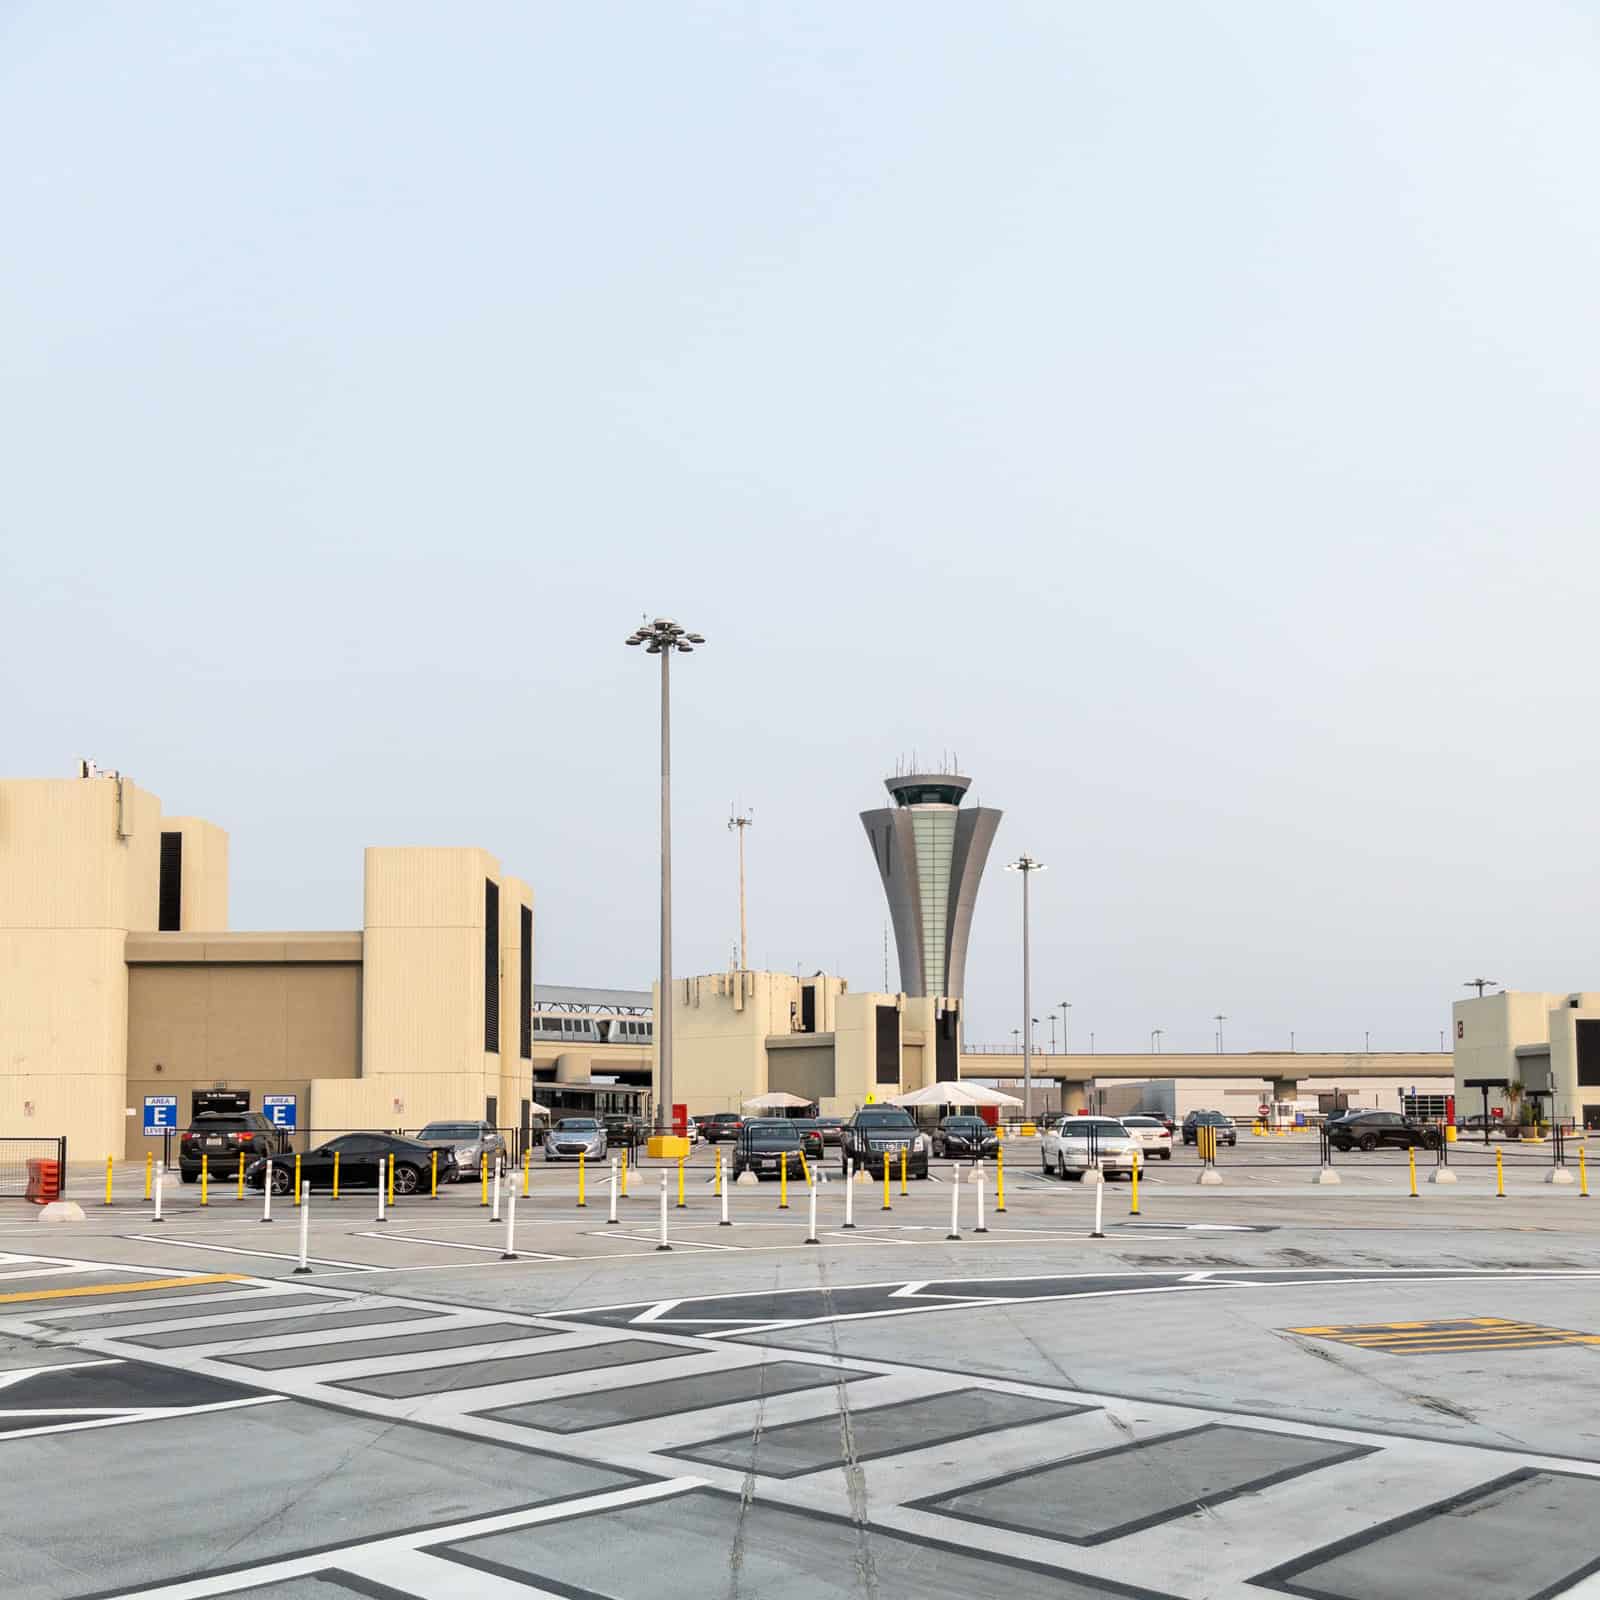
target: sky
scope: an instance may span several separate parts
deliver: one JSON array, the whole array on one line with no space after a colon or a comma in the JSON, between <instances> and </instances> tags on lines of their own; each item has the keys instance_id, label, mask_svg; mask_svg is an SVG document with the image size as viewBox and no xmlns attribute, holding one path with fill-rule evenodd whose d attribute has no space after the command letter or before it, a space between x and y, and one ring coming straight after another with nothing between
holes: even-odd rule
<instances>
[{"instance_id":1,"label":"sky","mask_svg":"<svg viewBox=\"0 0 1600 1600\"><path fill-rule=\"evenodd\" d=\"M1228 1049L1434 1049L1468 977L1551 991L1600 987L1596 714L1600 44L1593 5L1546 0L1230 0L745 3L87 3L0 3L0 431L0 678L5 776L69 776L86 755L230 831L235 928L359 927L364 845L480 844L535 887L537 982L644 988L656 964L655 664L623 644L641 616L674 615L709 640L674 666L676 971L726 967L738 926L731 806L748 807L751 963L882 987L885 904L859 820L900 758L958 756L980 802L1006 811L972 926L967 1041L1009 1047L1021 1017L1019 853L1048 863L1033 883L1034 1015L1070 1001L1074 1050L1212 1049L1220 1011Z\"/></svg>"}]
</instances>

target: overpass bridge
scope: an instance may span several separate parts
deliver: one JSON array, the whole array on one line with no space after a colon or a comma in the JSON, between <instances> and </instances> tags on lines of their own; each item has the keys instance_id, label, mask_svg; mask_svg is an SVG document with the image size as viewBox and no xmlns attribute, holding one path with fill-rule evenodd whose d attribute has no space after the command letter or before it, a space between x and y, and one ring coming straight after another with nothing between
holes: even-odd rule
<instances>
[{"instance_id":1,"label":"overpass bridge","mask_svg":"<svg viewBox=\"0 0 1600 1600\"><path fill-rule=\"evenodd\" d=\"M1072 1054L1035 1052L1032 1058L1033 1080L1077 1084L1115 1079L1233 1079L1266 1084L1271 1099L1294 1099L1302 1081L1378 1079L1412 1081L1453 1077L1453 1055L1448 1052L1305 1052ZM964 1078L1020 1082L1024 1075L1024 1056L1019 1052L961 1052L960 1075Z\"/></svg>"}]
</instances>

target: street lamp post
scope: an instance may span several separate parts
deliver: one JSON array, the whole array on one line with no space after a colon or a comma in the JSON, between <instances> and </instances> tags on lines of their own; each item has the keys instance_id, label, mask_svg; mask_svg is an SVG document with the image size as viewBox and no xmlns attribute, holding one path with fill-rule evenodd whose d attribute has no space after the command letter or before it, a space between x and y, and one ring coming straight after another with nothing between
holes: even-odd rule
<instances>
[{"instance_id":1,"label":"street lamp post","mask_svg":"<svg viewBox=\"0 0 1600 1600\"><path fill-rule=\"evenodd\" d=\"M1161 1028L1156 1028L1151 1030L1151 1043L1152 1053L1160 1053L1160 1043L1161 1037L1165 1030Z\"/></svg>"},{"instance_id":2,"label":"street lamp post","mask_svg":"<svg viewBox=\"0 0 1600 1600\"><path fill-rule=\"evenodd\" d=\"M1063 1021L1063 1054L1070 1055L1070 1012L1072 1008L1070 1002L1062 1001L1060 1005Z\"/></svg>"},{"instance_id":3,"label":"street lamp post","mask_svg":"<svg viewBox=\"0 0 1600 1600\"><path fill-rule=\"evenodd\" d=\"M1032 1122L1032 1084L1031 973L1029 880L1034 872L1046 870L1045 865L1025 853L1007 866L1006 870L1021 872L1023 885L1022 910L1023 1002L1024 1038L1024 1102L1023 1117L1025 1122Z\"/></svg>"},{"instance_id":4,"label":"street lamp post","mask_svg":"<svg viewBox=\"0 0 1600 1600\"><path fill-rule=\"evenodd\" d=\"M659 1067L656 1130L662 1135L670 1131L672 1100L671 843L670 764L670 659L674 652L688 653L706 641L702 635L688 631L671 619L659 618L641 626L625 640L629 646L645 646L647 653L661 656L660 743L660 830L661 850L659 1003L655 1026Z\"/></svg>"},{"instance_id":5,"label":"street lamp post","mask_svg":"<svg viewBox=\"0 0 1600 1600\"><path fill-rule=\"evenodd\" d=\"M1217 1053L1220 1055L1224 1053L1223 1036L1223 1025L1227 1018L1224 1014L1218 1013L1213 1017L1217 1024Z\"/></svg>"}]
</instances>

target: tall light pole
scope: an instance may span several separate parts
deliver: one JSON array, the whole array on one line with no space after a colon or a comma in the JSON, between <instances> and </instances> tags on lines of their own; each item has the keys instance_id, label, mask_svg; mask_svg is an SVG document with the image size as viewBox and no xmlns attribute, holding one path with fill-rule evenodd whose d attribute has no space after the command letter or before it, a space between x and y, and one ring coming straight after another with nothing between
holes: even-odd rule
<instances>
[{"instance_id":1,"label":"tall light pole","mask_svg":"<svg viewBox=\"0 0 1600 1600\"><path fill-rule=\"evenodd\" d=\"M1161 1028L1156 1028L1151 1030L1151 1045L1152 1053L1160 1053L1160 1039L1165 1030Z\"/></svg>"},{"instance_id":2,"label":"tall light pole","mask_svg":"<svg viewBox=\"0 0 1600 1600\"><path fill-rule=\"evenodd\" d=\"M1499 986L1497 980L1489 980L1481 978L1476 978L1472 980L1466 980L1463 987L1476 987L1480 999L1483 995L1486 988Z\"/></svg>"},{"instance_id":3,"label":"tall light pole","mask_svg":"<svg viewBox=\"0 0 1600 1600\"><path fill-rule=\"evenodd\" d=\"M1218 1013L1213 1017L1217 1024L1217 1053L1220 1055L1224 1053L1223 1040L1223 1023L1228 1019L1224 1014Z\"/></svg>"},{"instance_id":4,"label":"tall light pole","mask_svg":"<svg viewBox=\"0 0 1600 1600\"><path fill-rule=\"evenodd\" d=\"M660 741L660 832L661 850L659 1007L655 1027L659 1066L658 1101L656 1111L656 1129L659 1134L669 1133L672 1101L671 841L670 764L670 658L675 652L688 653L706 641L702 635L688 631L671 619L659 618L641 626L625 640L629 646L645 646L647 653L661 656Z\"/></svg>"},{"instance_id":5,"label":"tall light pole","mask_svg":"<svg viewBox=\"0 0 1600 1600\"><path fill-rule=\"evenodd\" d=\"M1063 1001L1059 1003L1063 1019L1063 1054L1070 1054L1070 1018L1071 1002Z\"/></svg>"},{"instance_id":6,"label":"tall light pole","mask_svg":"<svg viewBox=\"0 0 1600 1600\"><path fill-rule=\"evenodd\" d=\"M1032 1121L1032 1071L1031 984L1030 915L1029 882L1032 874L1046 869L1044 864L1024 853L1018 860L1007 865L1006 870L1021 873L1023 887L1022 908L1023 1012L1025 1042L1024 1065L1024 1101L1023 1118L1026 1123Z\"/></svg>"},{"instance_id":7,"label":"tall light pole","mask_svg":"<svg viewBox=\"0 0 1600 1600\"><path fill-rule=\"evenodd\" d=\"M1056 1016L1054 1010L1052 1010L1049 1017L1049 1021L1051 1029L1051 1037L1050 1052L1053 1057L1056 1052Z\"/></svg>"},{"instance_id":8,"label":"tall light pole","mask_svg":"<svg viewBox=\"0 0 1600 1600\"><path fill-rule=\"evenodd\" d=\"M738 971L746 970L748 958L744 834L746 829L753 824L753 810L742 814L731 811L728 828L737 833L738 847L739 890L739 928Z\"/></svg>"}]
</instances>

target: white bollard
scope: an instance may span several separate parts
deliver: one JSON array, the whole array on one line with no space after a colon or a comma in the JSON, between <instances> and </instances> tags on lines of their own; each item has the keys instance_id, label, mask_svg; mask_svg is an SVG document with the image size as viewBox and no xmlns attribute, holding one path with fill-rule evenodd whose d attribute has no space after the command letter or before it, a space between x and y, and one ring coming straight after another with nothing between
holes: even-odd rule
<instances>
[{"instance_id":1,"label":"white bollard","mask_svg":"<svg viewBox=\"0 0 1600 1600\"><path fill-rule=\"evenodd\" d=\"M617 1160L614 1156L610 1161L610 1187L609 1210L607 1221L608 1225L618 1225L618 1215L619 1173Z\"/></svg>"},{"instance_id":2,"label":"white bollard","mask_svg":"<svg viewBox=\"0 0 1600 1600\"><path fill-rule=\"evenodd\" d=\"M271 1199L273 1183L273 1164L270 1156L266 1163L263 1187L264 1202L261 1222L266 1223L271 1223Z\"/></svg>"},{"instance_id":3,"label":"white bollard","mask_svg":"<svg viewBox=\"0 0 1600 1600\"><path fill-rule=\"evenodd\" d=\"M818 1185L814 1182L807 1186L809 1192L808 1203L808 1233L805 1243L814 1245L819 1243L817 1235L817 1207Z\"/></svg>"},{"instance_id":4,"label":"white bollard","mask_svg":"<svg viewBox=\"0 0 1600 1600\"><path fill-rule=\"evenodd\" d=\"M985 1219L984 1172L981 1167L977 1170L976 1210L977 1218L975 1232L981 1234L988 1232Z\"/></svg>"},{"instance_id":5,"label":"white bollard","mask_svg":"<svg viewBox=\"0 0 1600 1600\"><path fill-rule=\"evenodd\" d=\"M854 1164L852 1159L847 1160L846 1167L845 1196L845 1218L842 1226L842 1230L854 1230L855 1226L853 1219L853 1194Z\"/></svg>"},{"instance_id":6,"label":"white bollard","mask_svg":"<svg viewBox=\"0 0 1600 1600\"><path fill-rule=\"evenodd\" d=\"M1102 1226L1104 1190L1105 1184L1102 1182L1095 1185L1095 1214L1094 1229L1090 1237L1099 1238L1104 1238Z\"/></svg>"},{"instance_id":7,"label":"white bollard","mask_svg":"<svg viewBox=\"0 0 1600 1600\"><path fill-rule=\"evenodd\" d=\"M385 1196L386 1192L384 1163L380 1160L377 1165L377 1209L376 1222L381 1223L386 1220L385 1205Z\"/></svg>"},{"instance_id":8,"label":"white bollard","mask_svg":"<svg viewBox=\"0 0 1600 1600\"><path fill-rule=\"evenodd\" d=\"M506 1182L506 1232L504 1249L501 1256L502 1260L517 1260L515 1249L515 1221L516 1187L514 1178Z\"/></svg>"},{"instance_id":9,"label":"white bollard","mask_svg":"<svg viewBox=\"0 0 1600 1600\"><path fill-rule=\"evenodd\" d=\"M299 1229L299 1258L297 1266L293 1270L295 1275L305 1275L311 1272L308 1258L309 1240L309 1203L310 1187L309 1182L303 1182L301 1187Z\"/></svg>"},{"instance_id":10,"label":"white bollard","mask_svg":"<svg viewBox=\"0 0 1600 1600\"><path fill-rule=\"evenodd\" d=\"M951 1192L952 1197L950 1231L947 1235L947 1240L958 1241L962 1238L959 1229L959 1203L960 1187L959 1182L952 1181Z\"/></svg>"},{"instance_id":11,"label":"white bollard","mask_svg":"<svg viewBox=\"0 0 1600 1600\"><path fill-rule=\"evenodd\" d=\"M153 1180L154 1184L153 1196L154 1206L153 1222L161 1224L164 1220L162 1213L163 1182L164 1168L163 1163L157 1162L154 1166Z\"/></svg>"},{"instance_id":12,"label":"white bollard","mask_svg":"<svg viewBox=\"0 0 1600 1600\"><path fill-rule=\"evenodd\" d=\"M659 1243L656 1248L658 1252L672 1250L668 1238L668 1192L666 1171L662 1170L660 1177Z\"/></svg>"},{"instance_id":13,"label":"white bollard","mask_svg":"<svg viewBox=\"0 0 1600 1600\"><path fill-rule=\"evenodd\" d=\"M502 1160L497 1156L492 1179L492 1197L491 1222L498 1223L500 1219L500 1201L502 1182Z\"/></svg>"},{"instance_id":14,"label":"white bollard","mask_svg":"<svg viewBox=\"0 0 1600 1600\"><path fill-rule=\"evenodd\" d=\"M720 1205L721 1213L719 1226L726 1227L731 1226L729 1211L729 1185L722 1160L722 1153L719 1149L718 1156L719 1171L722 1177L720 1188Z\"/></svg>"}]
</instances>

